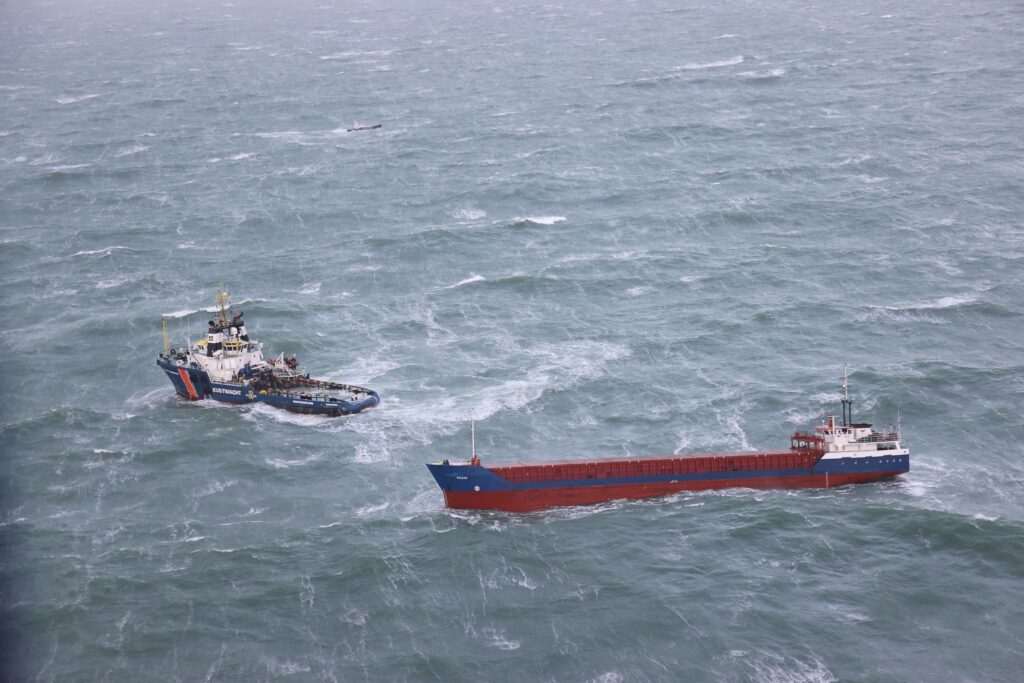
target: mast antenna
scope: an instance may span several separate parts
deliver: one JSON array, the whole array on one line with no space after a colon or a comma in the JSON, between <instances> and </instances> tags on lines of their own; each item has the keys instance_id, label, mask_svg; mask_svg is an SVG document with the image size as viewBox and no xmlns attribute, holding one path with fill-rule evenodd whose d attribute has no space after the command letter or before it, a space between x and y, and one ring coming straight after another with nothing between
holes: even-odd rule
<instances>
[{"instance_id":1,"label":"mast antenna","mask_svg":"<svg viewBox=\"0 0 1024 683\"><path fill-rule=\"evenodd\" d=\"M476 450L475 425L475 420L471 419L471 459L470 461L472 465L479 465L479 458L477 457Z\"/></svg>"},{"instance_id":2,"label":"mast antenna","mask_svg":"<svg viewBox=\"0 0 1024 683\"><path fill-rule=\"evenodd\" d=\"M847 364L844 363L843 386L843 397L842 401L843 409L843 420L844 426L850 426L852 423L852 402L849 398L848 383L849 374L848 373Z\"/></svg>"},{"instance_id":3,"label":"mast antenna","mask_svg":"<svg viewBox=\"0 0 1024 683\"><path fill-rule=\"evenodd\" d=\"M227 316L227 310L226 305L230 295L225 291L223 282L222 282L216 298L216 300L220 308L220 322L222 326L226 326L228 321Z\"/></svg>"},{"instance_id":4,"label":"mast antenna","mask_svg":"<svg viewBox=\"0 0 1024 683\"><path fill-rule=\"evenodd\" d=\"M168 333L167 322L166 318L162 318L161 321L162 325L163 345L163 350L165 356L169 355L170 349L170 343Z\"/></svg>"}]
</instances>

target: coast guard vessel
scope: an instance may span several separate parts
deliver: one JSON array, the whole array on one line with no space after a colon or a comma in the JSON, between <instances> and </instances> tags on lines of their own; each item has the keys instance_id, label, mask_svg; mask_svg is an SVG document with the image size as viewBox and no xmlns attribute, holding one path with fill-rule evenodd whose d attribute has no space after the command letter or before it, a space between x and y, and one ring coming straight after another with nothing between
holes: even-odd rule
<instances>
[{"instance_id":1,"label":"coast guard vessel","mask_svg":"<svg viewBox=\"0 0 1024 683\"><path fill-rule=\"evenodd\" d=\"M275 359L265 359L262 352L263 344L250 338L243 318L244 312L229 316L228 294L221 290L217 296L219 317L208 322L207 333L204 338L183 348L171 348L167 332L166 320L163 320L164 347L156 362L169 378L179 396L189 400L210 399L227 403L242 404L260 402L292 412L328 416L337 416L357 413L377 405L381 399L375 391L357 386L314 379L297 372L298 363L295 357L288 358L282 353Z\"/></svg>"},{"instance_id":2,"label":"coast guard vessel","mask_svg":"<svg viewBox=\"0 0 1024 683\"><path fill-rule=\"evenodd\" d=\"M460 462L443 461L426 465L443 492L447 507L462 509L485 509L524 512L555 506L592 504L617 499L639 499L686 491L735 487L760 488L790 488L833 487L894 477L909 471L909 449L902 445L899 424L884 431L875 431L870 423L854 423L845 375L841 422L831 415L810 433L794 432L789 450L678 456L660 456L609 460L605 459L484 467L476 454L474 434L470 461Z\"/></svg>"}]
</instances>

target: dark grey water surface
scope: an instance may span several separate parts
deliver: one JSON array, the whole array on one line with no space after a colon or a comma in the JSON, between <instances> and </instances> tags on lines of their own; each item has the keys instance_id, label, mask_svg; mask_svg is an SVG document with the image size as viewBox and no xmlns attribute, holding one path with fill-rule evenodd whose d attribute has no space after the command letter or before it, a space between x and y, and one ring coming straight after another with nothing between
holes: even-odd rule
<instances>
[{"instance_id":1,"label":"dark grey water surface","mask_svg":"<svg viewBox=\"0 0 1024 683\"><path fill-rule=\"evenodd\" d=\"M4 353L0 522L4 675L19 681L1016 681L1024 668L1024 318L1024 8L1011 0L834 3L560 2L88 2L11 0L0 4L0 342ZM850 364L858 418L885 424L901 415L913 471L897 481L828 491L713 492L521 515L448 512L423 462L468 454L469 421L476 418L484 463L786 447L789 433L836 409L843 363ZM334 420L179 401L155 364L164 313L176 344L201 330L221 280L270 351L296 353L311 374L376 387L385 399L375 412ZM354 120L384 125L375 132L346 133Z\"/></svg>"}]
</instances>

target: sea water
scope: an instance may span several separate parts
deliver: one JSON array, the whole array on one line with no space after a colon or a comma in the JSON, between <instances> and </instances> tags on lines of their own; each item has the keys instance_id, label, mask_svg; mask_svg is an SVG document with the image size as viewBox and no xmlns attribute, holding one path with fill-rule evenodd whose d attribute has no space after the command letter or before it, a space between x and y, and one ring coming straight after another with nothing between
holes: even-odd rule
<instances>
[{"instance_id":1,"label":"sea water","mask_svg":"<svg viewBox=\"0 0 1024 683\"><path fill-rule=\"evenodd\" d=\"M1024 9L1009 0L829 3L773 2L354 2L14 0L0 5L0 347L3 351L0 487L2 673L18 681L1017 681L1024 669L1024 341L1024 50ZM901 423L912 471L894 481L830 490L705 492L520 515L449 511L424 462L468 457L473 419L484 464L785 448L790 434L837 412L847 365L856 421ZM175 346L202 335L221 282L268 354L297 353L304 373L379 390L381 406L357 417L330 419L180 400L156 364L164 315ZM354 121L381 129L349 133Z\"/></svg>"}]
</instances>

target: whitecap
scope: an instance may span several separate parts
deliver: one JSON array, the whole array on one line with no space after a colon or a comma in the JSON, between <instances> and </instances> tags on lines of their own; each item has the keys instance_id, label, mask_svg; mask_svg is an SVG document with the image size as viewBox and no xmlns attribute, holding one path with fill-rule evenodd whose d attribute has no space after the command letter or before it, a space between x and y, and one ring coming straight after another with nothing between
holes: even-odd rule
<instances>
[{"instance_id":1,"label":"whitecap","mask_svg":"<svg viewBox=\"0 0 1024 683\"><path fill-rule=\"evenodd\" d=\"M358 517L366 517L385 510L390 506L390 503L386 502L378 505L372 505L356 509L355 512Z\"/></svg>"},{"instance_id":2,"label":"whitecap","mask_svg":"<svg viewBox=\"0 0 1024 683\"><path fill-rule=\"evenodd\" d=\"M938 309L953 308L965 304L974 303L978 301L977 295L973 294L963 294L959 295L943 297L937 300L917 305L913 308L930 309Z\"/></svg>"},{"instance_id":3,"label":"whitecap","mask_svg":"<svg viewBox=\"0 0 1024 683\"><path fill-rule=\"evenodd\" d=\"M486 281L486 278L480 275L476 274L472 274L471 276L456 283L445 287L442 289L452 289L460 287L464 285L476 282Z\"/></svg>"},{"instance_id":4,"label":"whitecap","mask_svg":"<svg viewBox=\"0 0 1024 683\"><path fill-rule=\"evenodd\" d=\"M228 488L237 484L236 480L227 479L222 481L214 480L207 486L196 491L196 497L203 497L224 491Z\"/></svg>"},{"instance_id":5,"label":"whitecap","mask_svg":"<svg viewBox=\"0 0 1024 683\"><path fill-rule=\"evenodd\" d=\"M276 469L290 469L290 468L304 465L315 462L321 459L321 454L316 453L306 457L289 460L276 458L269 458L265 460L267 464Z\"/></svg>"},{"instance_id":6,"label":"whitecap","mask_svg":"<svg viewBox=\"0 0 1024 683\"><path fill-rule=\"evenodd\" d=\"M505 637L504 630L499 627L488 627L481 630L483 634L488 640L487 644L502 650L510 651L519 649L521 642L509 639Z\"/></svg>"},{"instance_id":7,"label":"whitecap","mask_svg":"<svg viewBox=\"0 0 1024 683\"><path fill-rule=\"evenodd\" d=\"M794 409L786 411L785 421L791 424L800 425L808 425L821 420L824 414L823 410L818 408L803 410Z\"/></svg>"},{"instance_id":8,"label":"whitecap","mask_svg":"<svg viewBox=\"0 0 1024 683\"><path fill-rule=\"evenodd\" d=\"M136 154L148 150L148 146L140 144L135 144L122 148L113 154L113 158L119 158Z\"/></svg>"},{"instance_id":9,"label":"whitecap","mask_svg":"<svg viewBox=\"0 0 1024 683\"><path fill-rule=\"evenodd\" d=\"M786 68L775 68L765 71L750 71L740 72L738 75L749 80L765 80L778 78L786 74Z\"/></svg>"},{"instance_id":10,"label":"whitecap","mask_svg":"<svg viewBox=\"0 0 1024 683\"><path fill-rule=\"evenodd\" d=\"M100 94L87 94L89 95L77 96L61 96L56 99L56 102L60 104L72 104L97 98L103 96Z\"/></svg>"},{"instance_id":11,"label":"whitecap","mask_svg":"<svg viewBox=\"0 0 1024 683\"><path fill-rule=\"evenodd\" d=\"M306 415L283 410L261 403L249 405L249 410L242 417L247 421L253 422L258 425L266 419L281 423L309 427L320 427L331 423L330 418L314 415Z\"/></svg>"},{"instance_id":12,"label":"whitecap","mask_svg":"<svg viewBox=\"0 0 1024 683\"><path fill-rule=\"evenodd\" d=\"M162 314L162 317L169 318L183 318L197 312L193 310L181 310Z\"/></svg>"},{"instance_id":13,"label":"whitecap","mask_svg":"<svg viewBox=\"0 0 1024 683\"><path fill-rule=\"evenodd\" d=\"M400 364L390 360L367 357L361 357L346 368L338 368L327 373L326 379L346 383L358 383L362 381L367 381L385 374L400 367Z\"/></svg>"},{"instance_id":14,"label":"whitecap","mask_svg":"<svg viewBox=\"0 0 1024 683\"><path fill-rule=\"evenodd\" d=\"M163 314L162 317L171 318L182 318L199 313L218 313L220 310L219 306L214 305L212 306L203 308L187 310L181 310ZM240 306L253 301L246 299L232 304L235 306Z\"/></svg>"},{"instance_id":15,"label":"whitecap","mask_svg":"<svg viewBox=\"0 0 1024 683\"><path fill-rule=\"evenodd\" d=\"M567 220L566 216L539 216L537 217L525 217L515 219L518 221L526 221L542 225L550 225Z\"/></svg>"},{"instance_id":16,"label":"whitecap","mask_svg":"<svg viewBox=\"0 0 1024 683\"><path fill-rule=\"evenodd\" d=\"M135 251L128 247L119 245L112 246L97 250L83 250L70 255L70 258L82 256L92 256L94 255L107 256L116 251L124 250L125 251Z\"/></svg>"},{"instance_id":17,"label":"whitecap","mask_svg":"<svg viewBox=\"0 0 1024 683\"><path fill-rule=\"evenodd\" d=\"M366 624L368 615L368 612L364 610L356 608L352 608L347 610L346 610L344 614L339 615L339 619L344 622L353 625L361 626Z\"/></svg>"},{"instance_id":18,"label":"whitecap","mask_svg":"<svg viewBox=\"0 0 1024 683\"><path fill-rule=\"evenodd\" d=\"M929 495L938 485L934 482L927 482L919 477L913 477L915 478L899 479L899 489L909 495L915 498L923 498ZM918 470L927 469L918 463L912 463L913 467Z\"/></svg>"},{"instance_id":19,"label":"whitecap","mask_svg":"<svg viewBox=\"0 0 1024 683\"><path fill-rule=\"evenodd\" d=\"M380 445L358 444L355 449L354 461L366 464L382 462L387 462L390 456L390 451L385 447Z\"/></svg>"},{"instance_id":20,"label":"whitecap","mask_svg":"<svg viewBox=\"0 0 1024 683\"><path fill-rule=\"evenodd\" d=\"M115 279L101 280L95 284L95 289L104 289L113 288L125 284L129 281L127 278L113 278Z\"/></svg>"},{"instance_id":21,"label":"whitecap","mask_svg":"<svg viewBox=\"0 0 1024 683\"><path fill-rule=\"evenodd\" d=\"M719 61L703 63L691 63L676 68L676 70L686 71L691 70L699 70L716 68L728 66L737 65L744 62L744 58L741 54L737 56Z\"/></svg>"},{"instance_id":22,"label":"whitecap","mask_svg":"<svg viewBox=\"0 0 1024 683\"><path fill-rule=\"evenodd\" d=\"M454 218L471 221L483 218L487 215L485 211L469 207L464 207L453 210L450 215Z\"/></svg>"},{"instance_id":23,"label":"whitecap","mask_svg":"<svg viewBox=\"0 0 1024 683\"><path fill-rule=\"evenodd\" d=\"M319 57L320 60L344 60L352 57L371 56L388 56L392 54L392 50L382 50L378 51L354 51L342 52L325 55Z\"/></svg>"},{"instance_id":24,"label":"whitecap","mask_svg":"<svg viewBox=\"0 0 1024 683\"><path fill-rule=\"evenodd\" d=\"M763 655L750 662L754 670L753 680L764 681L768 683L833 683L838 680L828 669L824 663L812 656L810 661L804 662L788 656L770 655Z\"/></svg>"}]
</instances>

